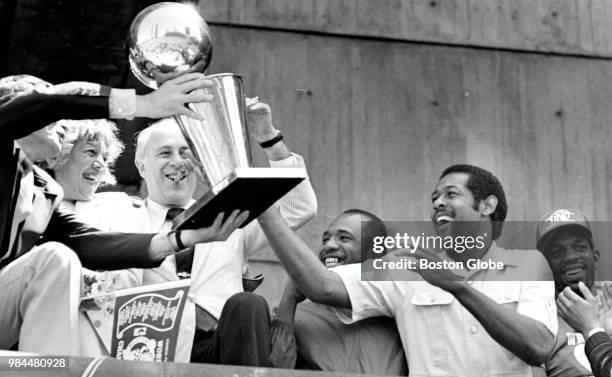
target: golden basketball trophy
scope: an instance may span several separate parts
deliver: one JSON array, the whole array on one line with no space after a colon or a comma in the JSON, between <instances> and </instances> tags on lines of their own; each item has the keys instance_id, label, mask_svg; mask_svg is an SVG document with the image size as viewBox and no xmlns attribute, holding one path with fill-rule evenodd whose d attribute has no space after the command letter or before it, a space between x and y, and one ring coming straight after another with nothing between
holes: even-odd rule
<instances>
[{"instance_id":1,"label":"golden basketball trophy","mask_svg":"<svg viewBox=\"0 0 612 377\"><path fill-rule=\"evenodd\" d=\"M250 211L250 216L243 226L255 218L305 178L306 174L301 168L252 168L252 154L246 122L246 108L242 77L228 72L205 77L214 83L213 88L201 89L213 95L213 101L190 104L191 109L204 117L201 121L181 115L175 117L205 178L209 190L182 214L176 217L173 224L175 229L197 228L211 225L218 213L224 212L226 217L235 209ZM140 12L132 22L128 42L130 67L134 75L145 85L154 89L167 80L188 72L204 72L212 57L212 42L207 24L194 7L186 4L165 2L152 5Z\"/></svg>"}]
</instances>

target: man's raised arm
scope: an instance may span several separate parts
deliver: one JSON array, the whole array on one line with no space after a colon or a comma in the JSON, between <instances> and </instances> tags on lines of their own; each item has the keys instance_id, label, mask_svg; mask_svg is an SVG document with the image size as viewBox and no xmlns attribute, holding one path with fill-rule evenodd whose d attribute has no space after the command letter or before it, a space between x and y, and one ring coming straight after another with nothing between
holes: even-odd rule
<instances>
[{"instance_id":1,"label":"man's raised arm","mask_svg":"<svg viewBox=\"0 0 612 377\"><path fill-rule=\"evenodd\" d=\"M347 308L351 307L350 299L347 290L339 276L335 273L329 270L319 261L311 250L287 224L276 208L270 208L257 218L273 249L290 276L295 280L300 291L313 301L328 305Z\"/></svg>"},{"instance_id":2,"label":"man's raised arm","mask_svg":"<svg viewBox=\"0 0 612 377\"><path fill-rule=\"evenodd\" d=\"M530 365L538 366L545 362L552 351L554 344L554 334L542 323L534 319L521 314L494 301L482 293L464 284L452 293L459 301L483 326L492 338Z\"/></svg>"},{"instance_id":3,"label":"man's raised arm","mask_svg":"<svg viewBox=\"0 0 612 377\"><path fill-rule=\"evenodd\" d=\"M74 82L57 85L42 93L34 91L12 98L5 103L0 104L0 132L3 138L19 139L47 125L62 119L131 118L135 117L158 118L179 114L201 119L201 116L184 106L186 103L210 101L213 97L193 90L212 85L211 81L205 79L203 74L191 73L166 82L158 89L148 94L142 95L136 95L133 89L111 89L97 84ZM98 88L84 91L83 86Z\"/></svg>"},{"instance_id":4,"label":"man's raised arm","mask_svg":"<svg viewBox=\"0 0 612 377\"><path fill-rule=\"evenodd\" d=\"M513 309L503 306L473 287L461 277L446 269L422 269L417 272L429 283L450 293L479 321L490 336L501 345L519 357L528 364L537 366L545 362L552 351L554 344L554 337L557 330L556 313L555 307L552 301L553 296L547 293L554 291L553 282L544 281L524 282L521 288L521 298L517 304L529 309L530 315L535 316L538 320L522 314ZM441 261L440 256L431 251L418 250L413 254L407 254L403 250L395 255L409 255L435 262Z\"/></svg>"}]
</instances>

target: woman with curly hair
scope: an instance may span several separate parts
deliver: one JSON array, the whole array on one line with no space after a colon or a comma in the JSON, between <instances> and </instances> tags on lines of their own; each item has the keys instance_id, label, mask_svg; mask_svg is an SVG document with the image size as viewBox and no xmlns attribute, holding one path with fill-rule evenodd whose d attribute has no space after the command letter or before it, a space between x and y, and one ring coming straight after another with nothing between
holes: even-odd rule
<instances>
[{"instance_id":1,"label":"woman with curly hair","mask_svg":"<svg viewBox=\"0 0 612 377\"><path fill-rule=\"evenodd\" d=\"M122 192L107 192L102 195L96 195L97 189L102 186L115 184L115 178L112 173L114 163L125 147L119 139L117 126L111 121L103 119L93 120L62 120L53 125L62 129L63 137L60 153L54 158L37 162L38 165L46 169L63 189L65 195L59 207L75 212L82 221L104 231L127 231L132 224L126 223L124 214L112 213L120 201L124 202L123 208L129 208L134 199ZM103 273L82 269L83 282L81 296L87 296L86 288L93 286L106 286L103 290L110 289L117 289L141 285L141 272L137 269L120 270ZM87 317L81 313L79 320L81 343L80 355L95 356L108 354Z\"/></svg>"},{"instance_id":2,"label":"woman with curly hair","mask_svg":"<svg viewBox=\"0 0 612 377\"><path fill-rule=\"evenodd\" d=\"M63 129L64 137L59 155L52 159L47 159L40 165L46 168L54 177L64 190L64 204L75 210L76 203L91 201L97 189L102 185L116 183L111 169L115 161L122 151L124 147L117 135L118 129L114 123L105 119L95 120L64 120L57 122L55 126Z\"/></svg>"},{"instance_id":3,"label":"woman with curly hair","mask_svg":"<svg viewBox=\"0 0 612 377\"><path fill-rule=\"evenodd\" d=\"M77 323L81 267L109 270L133 267L147 268L158 266L165 257L175 252L176 247L168 241L168 234L123 234L100 232L80 221L73 213L55 208L56 200L62 196L56 182L41 169L32 167L30 161L54 156L62 143L63 135L52 133L47 157L40 153L40 144L27 137L61 119L121 118L128 119L135 117L160 118L180 113L200 119L201 117L185 107L184 103L210 101L211 97L193 89L210 87L212 83L201 74L186 74L163 83L159 89L144 95L137 95L133 89L113 89L102 85L87 83L87 87L96 88L93 97L80 90L81 83L68 83L51 86L45 82L40 89L36 82L29 84L18 76L1 80L0 84L6 83L6 93L0 92L0 224L0 349L8 349L19 341L19 350L47 354L73 355L79 352L81 340L79 336ZM97 160L81 171L71 186L77 189L72 192L83 196L66 195L72 201L86 198L96 190L86 188L89 181L92 188L98 184L98 170L106 171L106 164ZM210 241L221 233L215 228L204 228L190 232L197 243ZM237 222L223 228L232 230L239 226ZM28 221L36 223L34 228L25 228ZM46 177L36 176L38 170ZM91 154L77 146L73 148ZM62 176L58 167L57 176ZM49 139L41 135L43 141Z\"/></svg>"}]
</instances>

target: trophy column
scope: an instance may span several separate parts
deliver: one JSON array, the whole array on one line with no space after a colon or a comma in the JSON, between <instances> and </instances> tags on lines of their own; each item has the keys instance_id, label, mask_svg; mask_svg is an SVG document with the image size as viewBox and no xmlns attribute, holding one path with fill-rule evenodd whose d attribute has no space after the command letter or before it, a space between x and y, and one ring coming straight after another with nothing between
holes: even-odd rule
<instances>
[{"instance_id":1,"label":"trophy column","mask_svg":"<svg viewBox=\"0 0 612 377\"><path fill-rule=\"evenodd\" d=\"M219 212L224 212L227 217L235 209L250 211L250 216L244 226L307 177L303 170L295 168L251 168L252 157L246 120L246 107L243 89L243 78L230 72L207 76L214 84L212 89L203 89L213 95L213 101L188 105L205 119L197 120L184 116L175 117L205 178L209 190L181 215L175 218L173 224L175 229L198 228L211 225ZM167 80L189 72L204 72L212 57L212 44L208 26L194 7L186 4L165 2L152 5L138 14L131 25L128 42L130 67L135 76L145 85L154 89Z\"/></svg>"}]
</instances>

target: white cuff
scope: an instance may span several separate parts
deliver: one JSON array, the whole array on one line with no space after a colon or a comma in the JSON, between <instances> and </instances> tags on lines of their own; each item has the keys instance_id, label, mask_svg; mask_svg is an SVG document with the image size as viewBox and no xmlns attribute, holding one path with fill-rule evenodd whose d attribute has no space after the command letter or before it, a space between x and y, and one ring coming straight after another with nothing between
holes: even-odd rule
<instances>
[{"instance_id":1,"label":"white cuff","mask_svg":"<svg viewBox=\"0 0 612 377\"><path fill-rule=\"evenodd\" d=\"M120 89L112 88L110 93L109 104L109 118L115 119L118 118L126 119L130 120L134 118L136 113L136 95L134 89Z\"/></svg>"},{"instance_id":2,"label":"white cuff","mask_svg":"<svg viewBox=\"0 0 612 377\"><path fill-rule=\"evenodd\" d=\"M588 339L589 338L594 334L598 332L605 332L605 329L601 327L596 327L589 331L589 332L586 338Z\"/></svg>"},{"instance_id":3,"label":"white cuff","mask_svg":"<svg viewBox=\"0 0 612 377\"><path fill-rule=\"evenodd\" d=\"M295 154L292 153L291 156L281 160L272 161L272 160L269 161L270 165L270 167L294 167L299 163L297 162Z\"/></svg>"}]
</instances>

